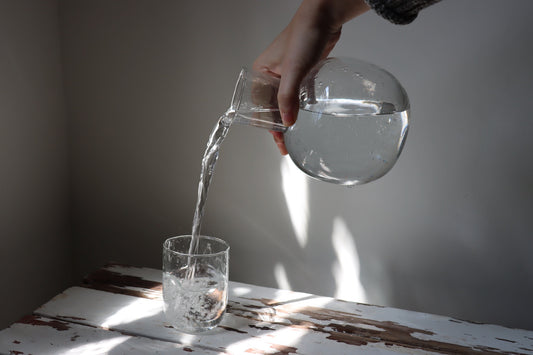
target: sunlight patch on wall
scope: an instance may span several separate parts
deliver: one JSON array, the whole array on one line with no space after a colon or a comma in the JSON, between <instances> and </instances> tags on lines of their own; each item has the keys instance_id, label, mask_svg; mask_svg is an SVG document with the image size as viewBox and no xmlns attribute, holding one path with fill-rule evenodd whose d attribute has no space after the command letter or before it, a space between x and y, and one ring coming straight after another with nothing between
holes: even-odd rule
<instances>
[{"instance_id":1,"label":"sunlight patch on wall","mask_svg":"<svg viewBox=\"0 0 533 355\"><path fill-rule=\"evenodd\" d=\"M274 276L276 280L278 287L278 288L286 290L292 290L292 288L289 282L286 270L282 263L279 262L275 264L274 269Z\"/></svg>"},{"instance_id":2,"label":"sunlight patch on wall","mask_svg":"<svg viewBox=\"0 0 533 355\"><path fill-rule=\"evenodd\" d=\"M344 220L340 217L336 217L333 222L332 239L333 248L337 258L332 267L332 271L336 282L336 287L335 298L363 303L367 302L367 298L365 290L360 281L360 262L359 257L354 239Z\"/></svg>"},{"instance_id":3,"label":"sunlight patch on wall","mask_svg":"<svg viewBox=\"0 0 533 355\"><path fill-rule=\"evenodd\" d=\"M281 169L282 187L289 214L295 235L298 243L302 248L306 246L308 238L309 204L309 190L307 178L292 162L288 156L281 159Z\"/></svg>"}]
</instances>

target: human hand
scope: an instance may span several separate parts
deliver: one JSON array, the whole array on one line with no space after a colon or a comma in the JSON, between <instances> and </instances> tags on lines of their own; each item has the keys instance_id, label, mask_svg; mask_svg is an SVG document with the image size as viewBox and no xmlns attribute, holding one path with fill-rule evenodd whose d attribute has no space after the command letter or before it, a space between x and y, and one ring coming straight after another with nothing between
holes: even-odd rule
<instances>
[{"instance_id":1,"label":"human hand","mask_svg":"<svg viewBox=\"0 0 533 355\"><path fill-rule=\"evenodd\" d=\"M254 69L280 78L280 83L277 98L282 120L285 126L291 126L296 120L299 106L298 99L298 93L301 82L310 69L317 63L328 56L340 37L342 25L351 19L367 11L370 7L362 0L304 0L288 25L256 60L253 65ZM288 154L284 143L283 132L271 132L282 155Z\"/></svg>"}]
</instances>

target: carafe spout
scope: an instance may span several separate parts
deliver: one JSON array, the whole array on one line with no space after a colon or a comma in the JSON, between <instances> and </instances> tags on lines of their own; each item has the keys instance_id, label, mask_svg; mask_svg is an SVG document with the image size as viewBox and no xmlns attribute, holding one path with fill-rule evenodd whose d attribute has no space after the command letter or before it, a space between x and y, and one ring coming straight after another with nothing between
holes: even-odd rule
<instances>
[{"instance_id":1,"label":"carafe spout","mask_svg":"<svg viewBox=\"0 0 533 355\"><path fill-rule=\"evenodd\" d=\"M246 125L266 129L270 131L284 132L288 129L281 121L281 117L279 112L261 112L255 111L238 112L229 110L224 114L223 124L228 125L237 124L242 125Z\"/></svg>"},{"instance_id":2,"label":"carafe spout","mask_svg":"<svg viewBox=\"0 0 533 355\"><path fill-rule=\"evenodd\" d=\"M269 75L269 74L256 71L249 72L246 68L242 68L238 80L235 87L230 107L225 114L226 118L224 124L231 124L235 123L267 129L273 131L284 132L288 129L283 125L277 101L277 96L279 84L279 78Z\"/></svg>"}]
</instances>

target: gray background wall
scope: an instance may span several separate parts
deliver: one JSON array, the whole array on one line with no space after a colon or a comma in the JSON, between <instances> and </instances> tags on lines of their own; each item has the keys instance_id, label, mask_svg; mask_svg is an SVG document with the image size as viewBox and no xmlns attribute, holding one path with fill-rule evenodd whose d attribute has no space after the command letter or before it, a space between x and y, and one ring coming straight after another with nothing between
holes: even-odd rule
<instances>
[{"instance_id":1,"label":"gray background wall","mask_svg":"<svg viewBox=\"0 0 533 355\"><path fill-rule=\"evenodd\" d=\"M62 76L57 3L53 1L0 1L0 286L0 328L3 328L56 294L58 290L67 286L71 282L73 252L69 230L68 196L67 123Z\"/></svg>"},{"instance_id":2,"label":"gray background wall","mask_svg":"<svg viewBox=\"0 0 533 355\"><path fill-rule=\"evenodd\" d=\"M380 65L395 74L410 94L413 122L404 152L392 172L374 183L349 189L309 180L280 157L267 132L249 127L233 127L224 144L209 197L203 233L224 237L232 246L230 279L392 306L533 330L530 312L533 296L533 219L533 176L530 104L533 93L531 2L514 0L504 9L500 2L447 0L424 11L411 26L393 26L371 12L344 26L342 38L333 54L357 57ZM2 141L23 148L2 158L2 165L26 163L37 171L2 169L2 189L14 180L7 199L2 199L3 260L2 281L21 280L27 290L32 290L33 270L42 271L43 294L30 296L5 318L4 325L63 287L72 271L72 282L109 260L160 268L161 242L168 236L190 233L201 159L210 129L228 105L240 65L249 65L289 21L299 3L282 1L72 1L22 2L30 8L15 12L21 19L34 12L39 19L13 23L15 31L5 27L12 16L3 15L1 38L14 46L24 42L15 33L27 31L33 35L24 38L33 51L47 40L56 44L42 54L20 52L20 61L29 61L36 75L17 92L15 83L1 82L2 99L11 102L37 100L35 105L20 105L12 113L6 105L1 106ZM39 247L15 268L26 234ZM34 141L15 134L30 125L15 117L19 114L32 117ZM53 277L42 268L52 256L59 260ZM1 74L7 76L15 73L3 52ZM47 231L33 220L56 224ZM54 145L55 149L41 149L40 142ZM8 214L28 223L21 227ZM13 7L14 1L3 1L2 6ZM27 208L12 208L25 200ZM64 144L67 125L69 149ZM67 192L66 171L71 185Z\"/></svg>"}]
</instances>

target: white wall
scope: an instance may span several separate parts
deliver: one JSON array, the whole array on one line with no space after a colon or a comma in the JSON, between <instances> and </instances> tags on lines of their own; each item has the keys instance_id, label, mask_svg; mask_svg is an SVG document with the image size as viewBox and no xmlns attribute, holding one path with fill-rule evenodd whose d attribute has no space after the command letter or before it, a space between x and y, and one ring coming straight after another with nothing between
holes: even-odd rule
<instances>
[{"instance_id":1,"label":"white wall","mask_svg":"<svg viewBox=\"0 0 533 355\"><path fill-rule=\"evenodd\" d=\"M533 301L533 218L533 173L530 104L533 93L533 28L529 25L533 2L522 0L502 9L501 2L447 0L424 11L411 26L397 27L370 13L346 25L335 54L358 57L380 65L397 75L411 97L413 123L402 157L390 173L375 183L350 189L307 180L298 174L286 181L299 181L300 194L292 198L301 240L296 237L281 181L283 161L267 133L257 129L236 126L225 141L209 197L203 233L224 237L231 245L231 279L268 286L289 286L293 289L481 321L533 329L533 321L528 313ZM251 63L290 19L299 2L277 1L102 1L61 1L61 24L69 118L71 123L72 218L76 268L78 276L110 260L160 268L161 243L166 237L190 232L201 158L211 127L227 106L240 65Z\"/></svg>"},{"instance_id":2,"label":"white wall","mask_svg":"<svg viewBox=\"0 0 533 355\"><path fill-rule=\"evenodd\" d=\"M0 242L0 278L1 282L0 303L0 329L36 308L68 285L71 273L71 249L69 235L68 209L67 130L61 69L57 1L1 1L0 3Z\"/></svg>"}]
</instances>

